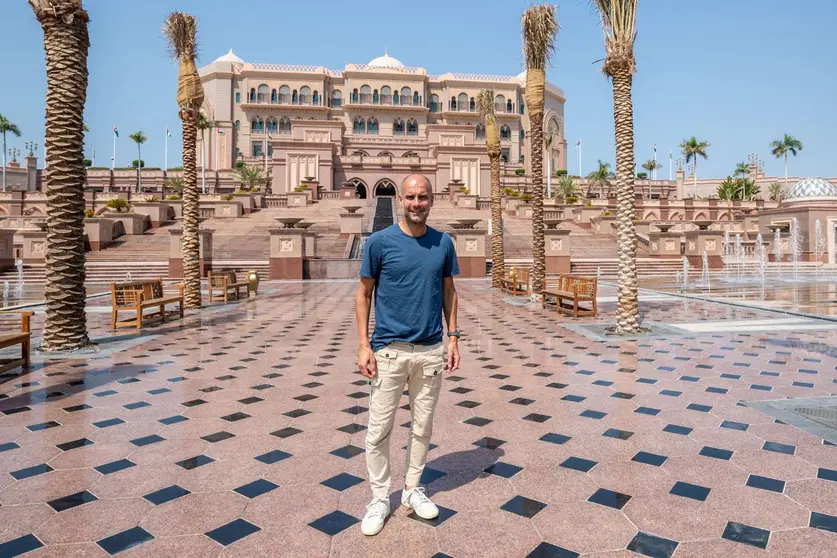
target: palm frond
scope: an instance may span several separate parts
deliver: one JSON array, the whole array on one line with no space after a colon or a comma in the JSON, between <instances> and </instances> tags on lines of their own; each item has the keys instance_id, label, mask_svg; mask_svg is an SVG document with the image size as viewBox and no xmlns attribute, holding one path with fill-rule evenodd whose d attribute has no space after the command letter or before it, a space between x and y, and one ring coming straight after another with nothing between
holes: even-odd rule
<instances>
[{"instance_id":1,"label":"palm frond","mask_svg":"<svg viewBox=\"0 0 837 558\"><path fill-rule=\"evenodd\" d=\"M172 58L176 60L187 59L196 59L198 50L196 34L197 30L197 23L195 17L189 14L178 12L172 12L166 19L164 24L163 31L168 40L169 51Z\"/></svg>"},{"instance_id":2,"label":"palm frond","mask_svg":"<svg viewBox=\"0 0 837 558\"><path fill-rule=\"evenodd\" d=\"M556 15L556 6L548 4L532 6L525 11L522 18L523 51L527 69L538 69L545 70L554 52L555 46L555 37L559 27Z\"/></svg>"},{"instance_id":3,"label":"palm frond","mask_svg":"<svg viewBox=\"0 0 837 558\"><path fill-rule=\"evenodd\" d=\"M638 0L590 0L598 12L601 20L604 37L606 55L603 70L607 75L612 75L613 68L627 65L631 73L636 72L636 63L634 55L634 47L636 36L636 17Z\"/></svg>"},{"instance_id":4,"label":"palm frond","mask_svg":"<svg viewBox=\"0 0 837 558\"><path fill-rule=\"evenodd\" d=\"M494 104L494 93L493 89L484 89L478 94L476 102L477 108L481 118L486 125L493 124L495 119Z\"/></svg>"}]
</instances>

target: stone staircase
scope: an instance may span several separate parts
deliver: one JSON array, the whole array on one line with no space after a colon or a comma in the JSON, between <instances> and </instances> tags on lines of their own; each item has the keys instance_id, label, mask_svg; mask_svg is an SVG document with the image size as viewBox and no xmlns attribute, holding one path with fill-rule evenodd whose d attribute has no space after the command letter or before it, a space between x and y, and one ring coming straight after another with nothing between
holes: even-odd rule
<instances>
[{"instance_id":1,"label":"stone staircase","mask_svg":"<svg viewBox=\"0 0 837 558\"><path fill-rule=\"evenodd\" d=\"M618 274L618 261L615 257L604 259L595 258L583 259L571 259L571 272L577 274L591 276L597 275L606 278L615 278ZM667 276L672 277L683 268L681 259L637 258L637 274L644 277L657 276Z\"/></svg>"}]
</instances>

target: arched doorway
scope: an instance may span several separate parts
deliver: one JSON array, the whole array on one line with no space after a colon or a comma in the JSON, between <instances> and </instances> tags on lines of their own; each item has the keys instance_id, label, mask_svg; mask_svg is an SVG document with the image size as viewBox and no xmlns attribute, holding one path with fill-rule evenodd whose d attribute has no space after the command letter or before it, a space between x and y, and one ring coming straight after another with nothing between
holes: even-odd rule
<instances>
[{"instance_id":1,"label":"arched doorway","mask_svg":"<svg viewBox=\"0 0 837 558\"><path fill-rule=\"evenodd\" d=\"M368 189L366 185L362 180L358 178L354 178L347 182L347 185L354 187L356 195L358 199L367 199L368 195Z\"/></svg>"},{"instance_id":2,"label":"arched doorway","mask_svg":"<svg viewBox=\"0 0 837 558\"><path fill-rule=\"evenodd\" d=\"M383 179L377 183L375 187L374 193L376 197L385 196L396 196L397 192L395 185L391 180L387 179Z\"/></svg>"}]
</instances>

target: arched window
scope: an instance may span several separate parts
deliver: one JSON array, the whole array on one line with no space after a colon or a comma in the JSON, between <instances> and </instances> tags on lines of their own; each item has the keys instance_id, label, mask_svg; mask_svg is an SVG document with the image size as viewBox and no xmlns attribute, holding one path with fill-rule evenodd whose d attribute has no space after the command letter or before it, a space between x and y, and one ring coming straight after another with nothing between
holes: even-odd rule
<instances>
[{"instance_id":1,"label":"arched window","mask_svg":"<svg viewBox=\"0 0 837 558\"><path fill-rule=\"evenodd\" d=\"M272 89L271 94L271 102L272 104L276 104L278 101L278 94L276 89Z\"/></svg>"},{"instance_id":2,"label":"arched window","mask_svg":"<svg viewBox=\"0 0 837 558\"><path fill-rule=\"evenodd\" d=\"M358 89L355 88L353 91L352 96L352 103L358 103L359 101Z\"/></svg>"},{"instance_id":3,"label":"arched window","mask_svg":"<svg viewBox=\"0 0 837 558\"><path fill-rule=\"evenodd\" d=\"M403 105L409 105L411 102L411 89L405 86L401 89L400 96L400 103Z\"/></svg>"},{"instance_id":4,"label":"arched window","mask_svg":"<svg viewBox=\"0 0 837 558\"><path fill-rule=\"evenodd\" d=\"M432 94L430 100L430 112L439 112L441 109L438 95L434 94Z\"/></svg>"},{"instance_id":5,"label":"arched window","mask_svg":"<svg viewBox=\"0 0 837 558\"><path fill-rule=\"evenodd\" d=\"M450 109L453 110L457 110L457 102L456 98L452 96L450 102Z\"/></svg>"},{"instance_id":6,"label":"arched window","mask_svg":"<svg viewBox=\"0 0 837 558\"><path fill-rule=\"evenodd\" d=\"M236 130L240 130L240 120L235 120L235 128Z\"/></svg>"},{"instance_id":7,"label":"arched window","mask_svg":"<svg viewBox=\"0 0 837 558\"><path fill-rule=\"evenodd\" d=\"M467 94L463 92L458 95L457 102L457 109L460 111L467 111L469 98Z\"/></svg>"},{"instance_id":8,"label":"arched window","mask_svg":"<svg viewBox=\"0 0 837 558\"><path fill-rule=\"evenodd\" d=\"M284 134L287 135L291 134L291 120L287 117L282 117L279 121L279 125L278 129L280 134Z\"/></svg>"},{"instance_id":9,"label":"arched window","mask_svg":"<svg viewBox=\"0 0 837 558\"><path fill-rule=\"evenodd\" d=\"M393 157L392 153L388 151L382 151L377 155L380 157Z\"/></svg>"},{"instance_id":10,"label":"arched window","mask_svg":"<svg viewBox=\"0 0 837 558\"><path fill-rule=\"evenodd\" d=\"M250 91L249 98L249 102L253 103L256 102L256 92L255 88L251 88Z\"/></svg>"},{"instance_id":11,"label":"arched window","mask_svg":"<svg viewBox=\"0 0 837 558\"><path fill-rule=\"evenodd\" d=\"M495 110L500 111L505 110L505 99L504 95L500 94L496 95L494 100L495 102Z\"/></svg>"},{"instance_id":12,"label":"arched window","mask_svg":"<svg viewBox=\"0 0 837 558\"><path fill-rule=\"evenodd\" d=\"M511 138L511 131L509 127L510 126L504 125L500 127L500 139L503 140L510 140Z\"/></svg>"},{"instance_id":13,"label":"arched window","mask_svg":"<svg viewBox=\"0 0 837 558\"><path fill-rule=\"evenodd\" d=\"M519 141L522 143L525 139L525 132L524 130L520 130L519 133Z\"/></svg>"},{"instance_id":14,"label":"arched window","mask_svg":"<svg viewBox=\"0 0 837 558\"><path fill-rule=\"evenodd\" d=\"M377 89L376 89L373 91L373 95L372 100L373 104L379 104L380 100L380 97Z\"/></svg>"},{"instance_id":15,"label":"arched window","mask_svg":"<svg viewBox=\"0 0 837 558\"><path fill-rule=\"evenodd\" d=\"M370 104L372 99L371 96L371 88L367 85L363 85L360 90L360 104Z\"/></svg>"},{"instance_id":16,"label":"arched window","mask_svg":"<svg viewBox=\"0 0 837 558\"><path fill-rule=\"evenodd\" d=\"M411 118L407 122L407 136L418 136L418 124L416 120Z\"/></svg>"},{"instance_id":17,"label":"arched window","mask_svg":"<svg viewBox=\"0 0 837 558\"><path fill-rule=\"evenodd\" d=\"M260 117L254 117L251 122L251 132L261 133L264 132L264 120Z\"/></svg>"},{"instance_id":18,"label":"arched window","mask_svg":"<svg viewBox=\"0 0 837 558\"><path fill-rule=\"evenodd\" d=\"M378 122L376 118L370 117L367 121L367 133L371 135L378 135Z\"/></svg>"},{"instance_id":19,"label":"arched window","mask_svg":"<svg viewBox=\"0 0 837 558\"><path fill-rule=\"evenodd\" d=\"M266 119L267 131L270 133L276 133L278 129L278 124L275 118L274 117L270 117Z\"/></svg>"},{"instance_id":20,"label":"arched window","mask_svg":"<svg viewBox=\"0 0 837 558\"><path fill-rule=\"evenodd\" d=\"M396 118L393 123L393 135L405 135L405 128L404 121L400 118Z\"/></svg>"},{"instance_id":21,"label":"arched window","mask_svg":"<svg viewBox=\"0 0 837 558\"><path fill-rule=\"evenodd\" d=\"M264 103L268 102L269 95L270 89L266 84L262 84L258 87L257 96L257 103Z\"/></svg>"},{"instance_id":22,"label":"arched window","mask_svg":"<svg viewBox=\"0 0 837 558\"><path fill-rule=\"evenodd\" d=\"M474 112L476 107L475 106L475 101L474 97L471 97L469 103L469 110L470 112Z\"/></svg>"},{"instance_id":23,"label":"arched window","mask_svg":"<svg viewBox=\"0 0 837 558\"><path fill-rule=\"evenodd\" d=\"M476 125L476 132L475 136L477 140L484 140L485 138L485 134L486 132L484 124L480 123Z\"/></svg>"},{"instance_id":24,"label":"arched window","mask_svg":"<svg viewBox=\"0 0 837 558\"><path fill-rule=\"evenodd\" d=\"M417 152L413 151L409 151L405 153L404 153L403 157L408 157L412 158L415 157L419 157L419 155Z\"/></svg>"},{"instance_id":25,"label":"arched window","mask_svg":"<svg viewBox=\"0 0 837 558\"><path fill-rule=\"evenodd\" d=\"M291 99L292 104L295 104L293 105L299 104L299 95L296 89L295 88L292 92Z\"/></svg>"},{"instance_id":26,"label":"arched window","mask_svg":"<svg viewBox=\"0 0 837 558\"><path fill-rule=\"evenodd\" d=\"M512 99L508 99L506 105L506 112L509 113L513 113L513 104L511 100Z\"/></svg>"},{"instance_id":27,"label":"arched window","mask_svg":"<svg viewBox=\"0 0 837 558\"><path fill-rule=\"evenodd\" d=\"M312 104L315 105L319 105L320 101L319 94L317 90L314 90L312 97Z\"/></svg>"},{"instance_id":28,"label":"arched window","mask_svg":"<svg viewBox=\"0 0 837 558\"><path fill-rule=\"evenodd\" d=\"M279 103L284 104L289 104L291 101L291 91L288 85L284 85L279 88Z\"/></svg>"},{"instance_id":29,"label":"arched window","mask_svg":"<svg viewBox=\"0 0 837 558\"><path fill-rule=\"evenodd\" d=\"M236 92L235 95L235 101L236 103L240 103L241 101L241 96L240 92Z\"/></svg>"},{"instance_id":30,"label":"arched window","mask_svg":"<svg viewBox=\"0 0 837 558\"><path fill-rule=\"evenodd\" d=\"M356 117L353 122L353 134L366 134L366 123L362 117Z\"/></svg>"},{"instance_id":31,"label":"arched window","mask_svg":"<svg viewBox=\"0 0 837 558\"><path fill-rule=\"evenodd\" d=\"M300 89L299 100L299 104L303 105L307 105L311 104L312 100L311 95L311 90L308 86L304 86Z\"/></svg>"},{"instance_id":32,"label":"arched window","mask_svg":"<svg viewBox=\"0 0 837 558\"><path fill-rule=\"evenodd\" d=\"M414 91L413 94L413 100L412 102L413 106L417 106L420 104L420 100L419 96L418 91Z\"/></svg>"},{"instance_id":33,"label":"arched window","mask_svg":"<svg viewBox=\"0 0 837 558\"><path fill-rule=\"evenodd\" d=\"M342 106L342 94L340 90L333 90L331 97L331 106L336 108Z\"/></svg>"},{"instance_id":34,"label":"arched window","mask_svg":"<svg viewBox=\"0 0 837 558\"><path fill-rule=\"evenodd\" d=\"M380 100L381 104L385 104L387 105L392 104L393 100L391 87L387 86L383 86L381 90L381 95Z\"/></svg>"}]
</instances>

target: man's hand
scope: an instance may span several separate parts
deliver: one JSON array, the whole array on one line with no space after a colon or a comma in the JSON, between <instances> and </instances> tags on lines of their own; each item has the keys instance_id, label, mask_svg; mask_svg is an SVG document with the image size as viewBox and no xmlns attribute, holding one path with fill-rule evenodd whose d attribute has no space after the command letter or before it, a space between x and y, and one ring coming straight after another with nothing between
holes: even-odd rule
<instances>
[{"instance_id":1,"label":"man's hand","mask_svg":"<svg viewBox=\"0 0 837 558\"><path fill-rule=\"evenodd\" d=\"M358 354L358 367L362 375L367 378L372 379L377 375L377 362L374 353L370 347L360 347Z\"/></svg>"},{"instance_id":2,"label":"man's hand","mask_svg":"<svg viewBox=\"0 0 837 558\"><path fill-rule=\"evenodd\" d=\"M447 361L446 368L449 372L453 372L459 369L460 361L460 355L458 347L458 339L455 337L451 337L449 342L448 349L448 357Z\"/></svg>"}]
</instances>

